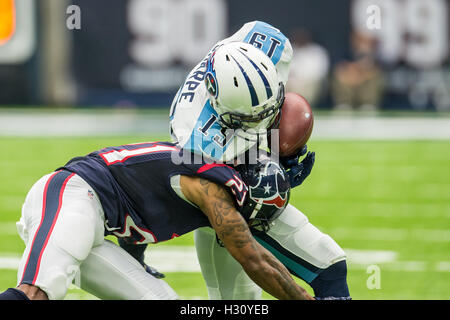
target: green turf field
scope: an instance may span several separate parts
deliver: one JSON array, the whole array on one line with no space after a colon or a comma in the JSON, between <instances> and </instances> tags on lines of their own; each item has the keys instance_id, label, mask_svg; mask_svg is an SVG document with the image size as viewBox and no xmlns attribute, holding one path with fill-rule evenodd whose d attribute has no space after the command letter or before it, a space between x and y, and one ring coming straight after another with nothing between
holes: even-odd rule
<instances>
[{"instance_id":1,"label":"green turf field","mask_svg":"<svg viewBox=\"0 0 450 320\"><path fill-rule=\"evenodd\" d=\"M353 299L450 299L450 141L317 141L313 140L308 143L310 150L316 151L316 163L311 175L302 186L292 191L291 202L306 214L312 223L332 236L349 253L349 267L348 282ZM74 156L85 154L102 147L142 141L161 140L167 136L146 138L135 136L115 138L0 138L1 151L0 164L0 257L18 257L25 246L15 232L14 222L19 218L21 205L28 190L37 179L61 165ZM191 272L169 272L166 279L183 299L207 299L206 289L200 274ZM2 266L0 270L0 291L16 284L16 270ZM193 246L193 235L186 235L163 245ZM88 299L93 297L78 289L71 289L67 299ZM272 297L264 295L268 300Z\"/></svg>"}]
</instances>

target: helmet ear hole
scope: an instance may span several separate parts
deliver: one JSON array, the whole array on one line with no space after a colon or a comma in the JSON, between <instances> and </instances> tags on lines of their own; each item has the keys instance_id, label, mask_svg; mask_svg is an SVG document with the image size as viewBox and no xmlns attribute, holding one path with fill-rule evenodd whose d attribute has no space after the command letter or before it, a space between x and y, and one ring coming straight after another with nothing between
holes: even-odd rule
<instances>
[{"instance_id":1,"label":"helmet ear hole","mask_svg":"<svg viewBox=\"0 0 450 320\"><path fill-rule=\"evenodd\" d=\"M268 67L263 63L261 62L262 67L267 71L268 71Z\"/></svg>"},{"instance_id":2,"label":"helmet ear hole","mask_svg":"<svg viewBox=\"0 0 450 320\"><path fill-rule=\"evenodd\" d=\"M229 55L226 55L226 61L230 61Z\"/></svg>"},{"instance_id":3,"label":"helmet ear hole","mask_svg":"<svg viewBox=\"0 0 450 320\"><path fill-rule=\"evenodd\" d=\"M234 77L234 84L237 88L239 86L238 83L237 79L238 78Z\"/></svg>"}]
</instances>

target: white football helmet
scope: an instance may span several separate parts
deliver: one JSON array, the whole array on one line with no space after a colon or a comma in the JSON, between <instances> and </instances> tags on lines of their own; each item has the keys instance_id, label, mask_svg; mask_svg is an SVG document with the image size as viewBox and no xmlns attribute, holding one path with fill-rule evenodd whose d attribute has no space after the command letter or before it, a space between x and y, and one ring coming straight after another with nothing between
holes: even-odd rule
<instances>
[{"instance_id":1,"label":"white football helmet","mask_svg":"<svg viewBox=\"0 0 450 320\"><path fill-rule=\"evenodd\" d=\"M210 96L210 102L218 114L221 125L226 128L247 130L251 129L257 132L277 126L279 112L284 100L284 85L279 79L275 66L267 55L259 49L249 44L241 42L233 42L221 46L211 53L207 62L207 68L205 78L205 84Z\"/></svg>"}]
</instances>

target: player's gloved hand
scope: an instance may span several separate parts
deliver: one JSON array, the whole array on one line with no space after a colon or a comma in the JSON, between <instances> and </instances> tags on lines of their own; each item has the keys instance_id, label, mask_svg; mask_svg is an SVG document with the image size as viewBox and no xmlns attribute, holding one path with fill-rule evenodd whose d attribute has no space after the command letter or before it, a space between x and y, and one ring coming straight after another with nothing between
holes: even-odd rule
<instances>
[{"instance_id":1,"label":"player's gloved hand","mask_svg":"<svg viewBox=\"0 0 450 320\"><path fill-rule=\"evenodd\" d=\"M307 146L305 145L299 152L298 154L292 156L279 158L289 177L291 186L291 188L297 187L302 184L304 180L308 177L311 172L314 165L315 159L315 152L307 152ZM307 153L304 159L299 163L300 157Z\"/></svg>"},{"instance_id":2,"label":"player's gloved hand","mask_svg":"<svg viewBox=\"0 0 450 320\"><path fill-rule=\"evenodd\" d=\"M144 263L143 264L144 268L146 271L147 272L156 278L159 279L165 278L165 274L161 273L155 268L148 265Z\"/></svg>"},{"instance_id":3,"label":"player's gloved hand","mask_svg":"<svg viewBox=\"0 0 450 320\"><path fill-rule=\"evenodd\" d=\"M284 168L287 170L292 167L298 165L299 159L301 157L306 154L307 150L307 145L304 145L300 151L296 154L289 156L280 158L280 161Z\"/></svg>"},{"instance_id":4,"label":"player's gloved hand","mask_svg":"<svg viewBox=\"0 0 450 320\"><path fill-rule=\"evenodd\" d=\"M126 251L132 256L144 267L145 271L152 275L153 276L158 279L165 278L165 274L161 273L156 269L152 267L147 265L144 261L144 254L146 247L147 249L147 244L135 244L129 243L123 238L118 238L118 242L121 248L122 248Z\"/></svg>"}]
</instances>

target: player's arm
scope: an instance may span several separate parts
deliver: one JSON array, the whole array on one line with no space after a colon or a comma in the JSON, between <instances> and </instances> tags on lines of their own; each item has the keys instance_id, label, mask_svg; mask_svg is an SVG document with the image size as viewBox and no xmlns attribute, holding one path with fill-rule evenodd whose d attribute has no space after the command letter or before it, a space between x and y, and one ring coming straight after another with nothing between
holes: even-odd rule
<instances>
[{"instance_id":1,"label":"player's arm","mask_svg":"<svg viewBox=\"0 0 450 320\"><path fill-rule=\"evenodd\" d=\"M288 270L268 251L257 242L252 235L246 222L239 212L236 209L233 201L230 195L225 188L207 180L197 177L182 176L180 181L182 190L187 199L197 205L207 216L212 226L215 230L218 236L232 256L241 264L245 271L255 283L268 293L279 299L313 299L304 289L295 283Z\"/></svg>"}]
</instances>

